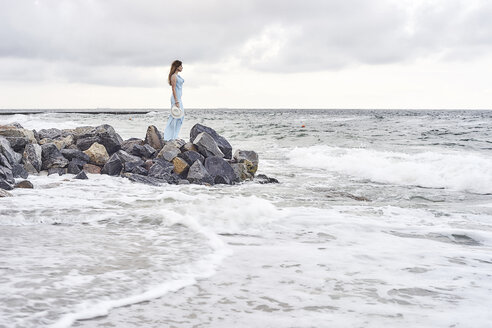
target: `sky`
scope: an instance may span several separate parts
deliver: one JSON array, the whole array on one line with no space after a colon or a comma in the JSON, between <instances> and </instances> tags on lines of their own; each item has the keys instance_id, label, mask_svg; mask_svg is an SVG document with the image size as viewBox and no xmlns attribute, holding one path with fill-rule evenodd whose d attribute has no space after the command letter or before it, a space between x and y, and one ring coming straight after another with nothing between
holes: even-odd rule
<instances>
[{"instance_id":1,"label":"sky","mask_svg":"<svg viewBox=\"0 0 492 328\"><path fill-rule=\"evenodd\" d=\"M183 60L183 104L185 108L320 108L403 109L492 109L492 0L196 0L195 0L0 0L0 109L21 108L169 108L171 91L167 81L171 62L176 59Z\"/></svg>"}]
</instances>

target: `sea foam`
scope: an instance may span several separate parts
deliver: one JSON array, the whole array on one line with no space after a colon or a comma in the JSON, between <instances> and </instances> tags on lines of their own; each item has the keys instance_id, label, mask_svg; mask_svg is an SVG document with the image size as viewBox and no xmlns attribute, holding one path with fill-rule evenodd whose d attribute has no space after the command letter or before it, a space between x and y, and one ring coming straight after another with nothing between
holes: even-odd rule
<instances>
[{"instance_id":1,"label":"sea foam","mask_svg":"<svg viewBox=\"0 0 492 328\"><path fill-rule=\"evenodd\" d=\"M344 148L319 145L305 148L295 148L289 152L290 163L299 167L321 169L359 178L368 179L375 182L432 188L444 188L483 194L492 193L492 157L479 153L468 151L447 151L433 152L427 151L411 154L407 153L355 148Z\"/></svg>"}]
</instances>

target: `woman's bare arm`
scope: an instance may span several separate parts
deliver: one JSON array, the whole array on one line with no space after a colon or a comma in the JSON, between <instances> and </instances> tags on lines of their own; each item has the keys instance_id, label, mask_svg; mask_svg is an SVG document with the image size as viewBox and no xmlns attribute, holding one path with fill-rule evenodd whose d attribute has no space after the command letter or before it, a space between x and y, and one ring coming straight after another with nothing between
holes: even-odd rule
<instances>
[{"instance_id":1,"label":"woman's bare arm","mask_svg":"<svg viewBox=\"0 0 492 328\"><path fill-rule=\"evenodd\" d=\"M176 92L176 83L177 79L176 74L173 74L171 77L171 84L172 88L173 96L174 97L176 106L180 107Z\"/></svg>"}]
</instances>

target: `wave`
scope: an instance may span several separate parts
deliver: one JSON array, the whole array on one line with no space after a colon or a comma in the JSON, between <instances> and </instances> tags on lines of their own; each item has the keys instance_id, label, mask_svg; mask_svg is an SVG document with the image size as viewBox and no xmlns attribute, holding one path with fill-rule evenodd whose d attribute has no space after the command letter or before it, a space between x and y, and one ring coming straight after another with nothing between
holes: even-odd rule
<instances>
[{"instance_id":1,"label":"wave","mask_svg":"<svg viewBox=\"0 0 492 328\"><path fill-rule=\"evenodd\" d=\"M332 147L324 145L302 148L296 148L289 152L290 163L299 167L327 170L360 178L368 179L374 182L433 188L443 188L483 194L492 193L492 158L483 154L463 151L432 152L428 151L412 154L399 152L381 151L369 149Z\"/></svg>"}]
</instances>

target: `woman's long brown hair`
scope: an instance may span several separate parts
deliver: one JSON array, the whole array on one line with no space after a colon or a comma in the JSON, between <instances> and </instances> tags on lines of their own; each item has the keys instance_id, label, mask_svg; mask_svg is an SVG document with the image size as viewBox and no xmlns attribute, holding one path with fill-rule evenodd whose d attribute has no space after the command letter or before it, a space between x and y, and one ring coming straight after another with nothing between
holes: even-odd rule
<instances>
[{"instance_id":1,"label":"woman's long brown hair","mask_svg":"<svg viewBox=\"0 0 492 328\"><path fill-rule=\"evenodd\" d=\"M182 65L182 62L178 60L175 60L172 64L170 70L170 72L168 78L168 82L170 86L171 84L171 78L173 74L175 74L176 71L178 67Z\"/></svg>"}]
</instances>

